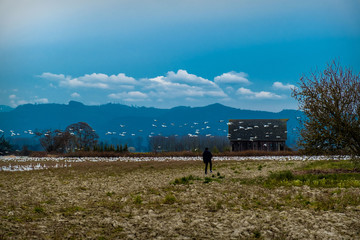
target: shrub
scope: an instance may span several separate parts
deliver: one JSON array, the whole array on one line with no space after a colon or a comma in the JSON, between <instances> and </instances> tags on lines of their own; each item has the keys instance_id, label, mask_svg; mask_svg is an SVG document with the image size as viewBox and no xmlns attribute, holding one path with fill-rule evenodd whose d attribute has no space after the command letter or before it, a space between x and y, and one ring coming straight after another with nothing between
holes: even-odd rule
<instances>
[{"instance_id":1,"label":"shrub","mask_svg":"<svg viewBox=\"0 0 360 240\"><path fill-rule=\"evenodd\" d=\"M294 176L292 172L288 170L284 170L286 171L282 171L273 173L270 174L269 179L278 180L276 181L280 181L287 180L285 181L293 180L294 178Z\"/></svg>"},{"instance_id":2,"label":"shrub","mask_svg":"<svg viewBox=\"0 0 360 240\"><path fill-rule=\"evenodd\" d=\"M45 212L43 208L44 207L39 206L35 206L37 207L34 207L34 212L40 214Z\"/></svg>"},{"instance_id":3,"label":"shrub","mask_svg":"<svg viewBox=\"0 0 360 240\"><path fill-rule=\"evenodd\" d=\"M140 195L136 195L138 196L135 196L134 201L135 204L141 204L142 202L143 201L141 196Z\"/></svg>"},{"instance_id":4,"label":"shrub","mask_svg":"<svg viewBox=\"0 0 360 240\"><path fill-rule=\"evenodd\" d=\"M192 176L193 175L188 175L190 176L179 178L177 178L171 183L175 185L178 184L191 184L193 180L200 180L200 178Z\"/></svg>"},{"instance_id":5,"label":"shrub","mask_svg":"<svg viewBox=\"0 0 360 240\"><path fill-rule=\"evenodd\" d=\"M164 203L167 204L172 204L176 202L176 200L175 196L174 196L171 194L167 194L164 199Z\"/></svg>"}]
</instances>

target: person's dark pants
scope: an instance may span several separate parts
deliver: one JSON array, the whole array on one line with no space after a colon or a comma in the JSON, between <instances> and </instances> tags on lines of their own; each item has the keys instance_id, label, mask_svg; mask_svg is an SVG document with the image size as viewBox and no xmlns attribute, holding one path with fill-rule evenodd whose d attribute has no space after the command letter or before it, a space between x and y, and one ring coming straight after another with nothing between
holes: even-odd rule
<instances>
[{"instance_id":1,"label":"person's dark pants","mask_svg":"<svg viewBox=\"0 0 360 240\"><path fill-rule=\"evenodd\" d=\"M207 174L207 173L208 163L209 165L210 172L212 172L212 161L211 160L206 162L205 163L205 174Z\"/></svg>"}]
</instances>

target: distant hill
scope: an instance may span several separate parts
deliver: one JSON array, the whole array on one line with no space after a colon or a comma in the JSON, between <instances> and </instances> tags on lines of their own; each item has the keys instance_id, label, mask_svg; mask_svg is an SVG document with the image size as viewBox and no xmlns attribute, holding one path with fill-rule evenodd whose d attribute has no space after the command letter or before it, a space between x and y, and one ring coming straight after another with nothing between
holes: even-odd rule
<instances>
[{"instance_id":1,"label":"distant hill","mask_svg":"<svg viewBox=\"0 0 360 240\"><path fill-rule=\"evenodd\" d=\"M30 104L22 105L10 111L4 111L0 112L0 128L9 136L13 130L13 138L34 137L29 135L28 129L33 131L48 129L65 129L69 124L80 122L87 122L99 135L101 140L106 141L118 142L135 141L140 137L147 139L149 135L161 135L165 136L172 135L187 135L189 134L226 136L228 127L226 123L231 119L289 119L288 124L288 139L287 143L290 147L295 144L295 129L298 123L296 118L301 116L301 112L294 110L284 110L277 113L262 111L245 110L229 107L219 104L214 104L202 107L185 107L181 106L170 109L163 109L144 107L132 107L120 104L108 104L97 106L88 106L79 102L71 101L67 104Z\"/></svg>"},{"instance_id":2,"label":"distant hill","mask_svg":"<svg viewBox=\"0 0 360 240\"><path fill-rule=\"evenodd\" d=\"M8 112L13 110L14 109L6 105L0 105L0 112Z\"/></svg>"}]
</instances>

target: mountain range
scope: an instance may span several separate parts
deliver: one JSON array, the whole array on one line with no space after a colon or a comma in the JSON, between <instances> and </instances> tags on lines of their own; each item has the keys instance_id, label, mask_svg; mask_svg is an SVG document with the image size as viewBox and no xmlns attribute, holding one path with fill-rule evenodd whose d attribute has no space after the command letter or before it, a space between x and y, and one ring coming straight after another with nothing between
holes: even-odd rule
<instances>
[{"instance_id":1,"label":"mountain range","mask_svg":"<svg viewBox=\"0 0 360 240\"><path fill-rule=\"evenodd\" d=\"M230 119L290 119L287 123L288 129L288 136L287 145L291 147L295 146L297 129L299 124L297 118L302 117L302 112L295 110L284 110L278 113L263 111L245 110L229 107L219 104L214 104L202 107L189 107L181 106L168 109L161 109L149 107L142 107L130 106L119 104L109 104L94 106L89 106L75 101L71 101L67 104L31 104L21 105L13 109L6 106L1 106L0 117L0 128L5 134L15 140L34 137L32 133L39 130L56 129L65 129L69 124L80 122L86 122L98 133L101 141L118 141L123 142L130 141L139 136L146 139L150 136L160 135L164 136L175 135L192 135L225 136L227 135L228 128L227 124Z\"/></svg>"}]
</instances>

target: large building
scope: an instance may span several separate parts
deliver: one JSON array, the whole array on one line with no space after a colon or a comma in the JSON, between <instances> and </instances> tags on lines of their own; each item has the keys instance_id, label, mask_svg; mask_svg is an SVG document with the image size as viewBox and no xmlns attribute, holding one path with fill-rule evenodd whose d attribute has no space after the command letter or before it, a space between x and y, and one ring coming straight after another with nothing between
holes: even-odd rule
<instances>
[{"instance_id":1,"label":"large building","mask_svg":"<svg viewBox=\"0 0 360 240\"><path fill-rule=\"evenodd\" d=\"M232 147L232 151L244 151L248 150L269 151L281 151L285 150L285 143L287 139L287 123L288 119L233 119L229 120L228 127L228 137L230 141Z\"/></svg>"}]
</instances>

